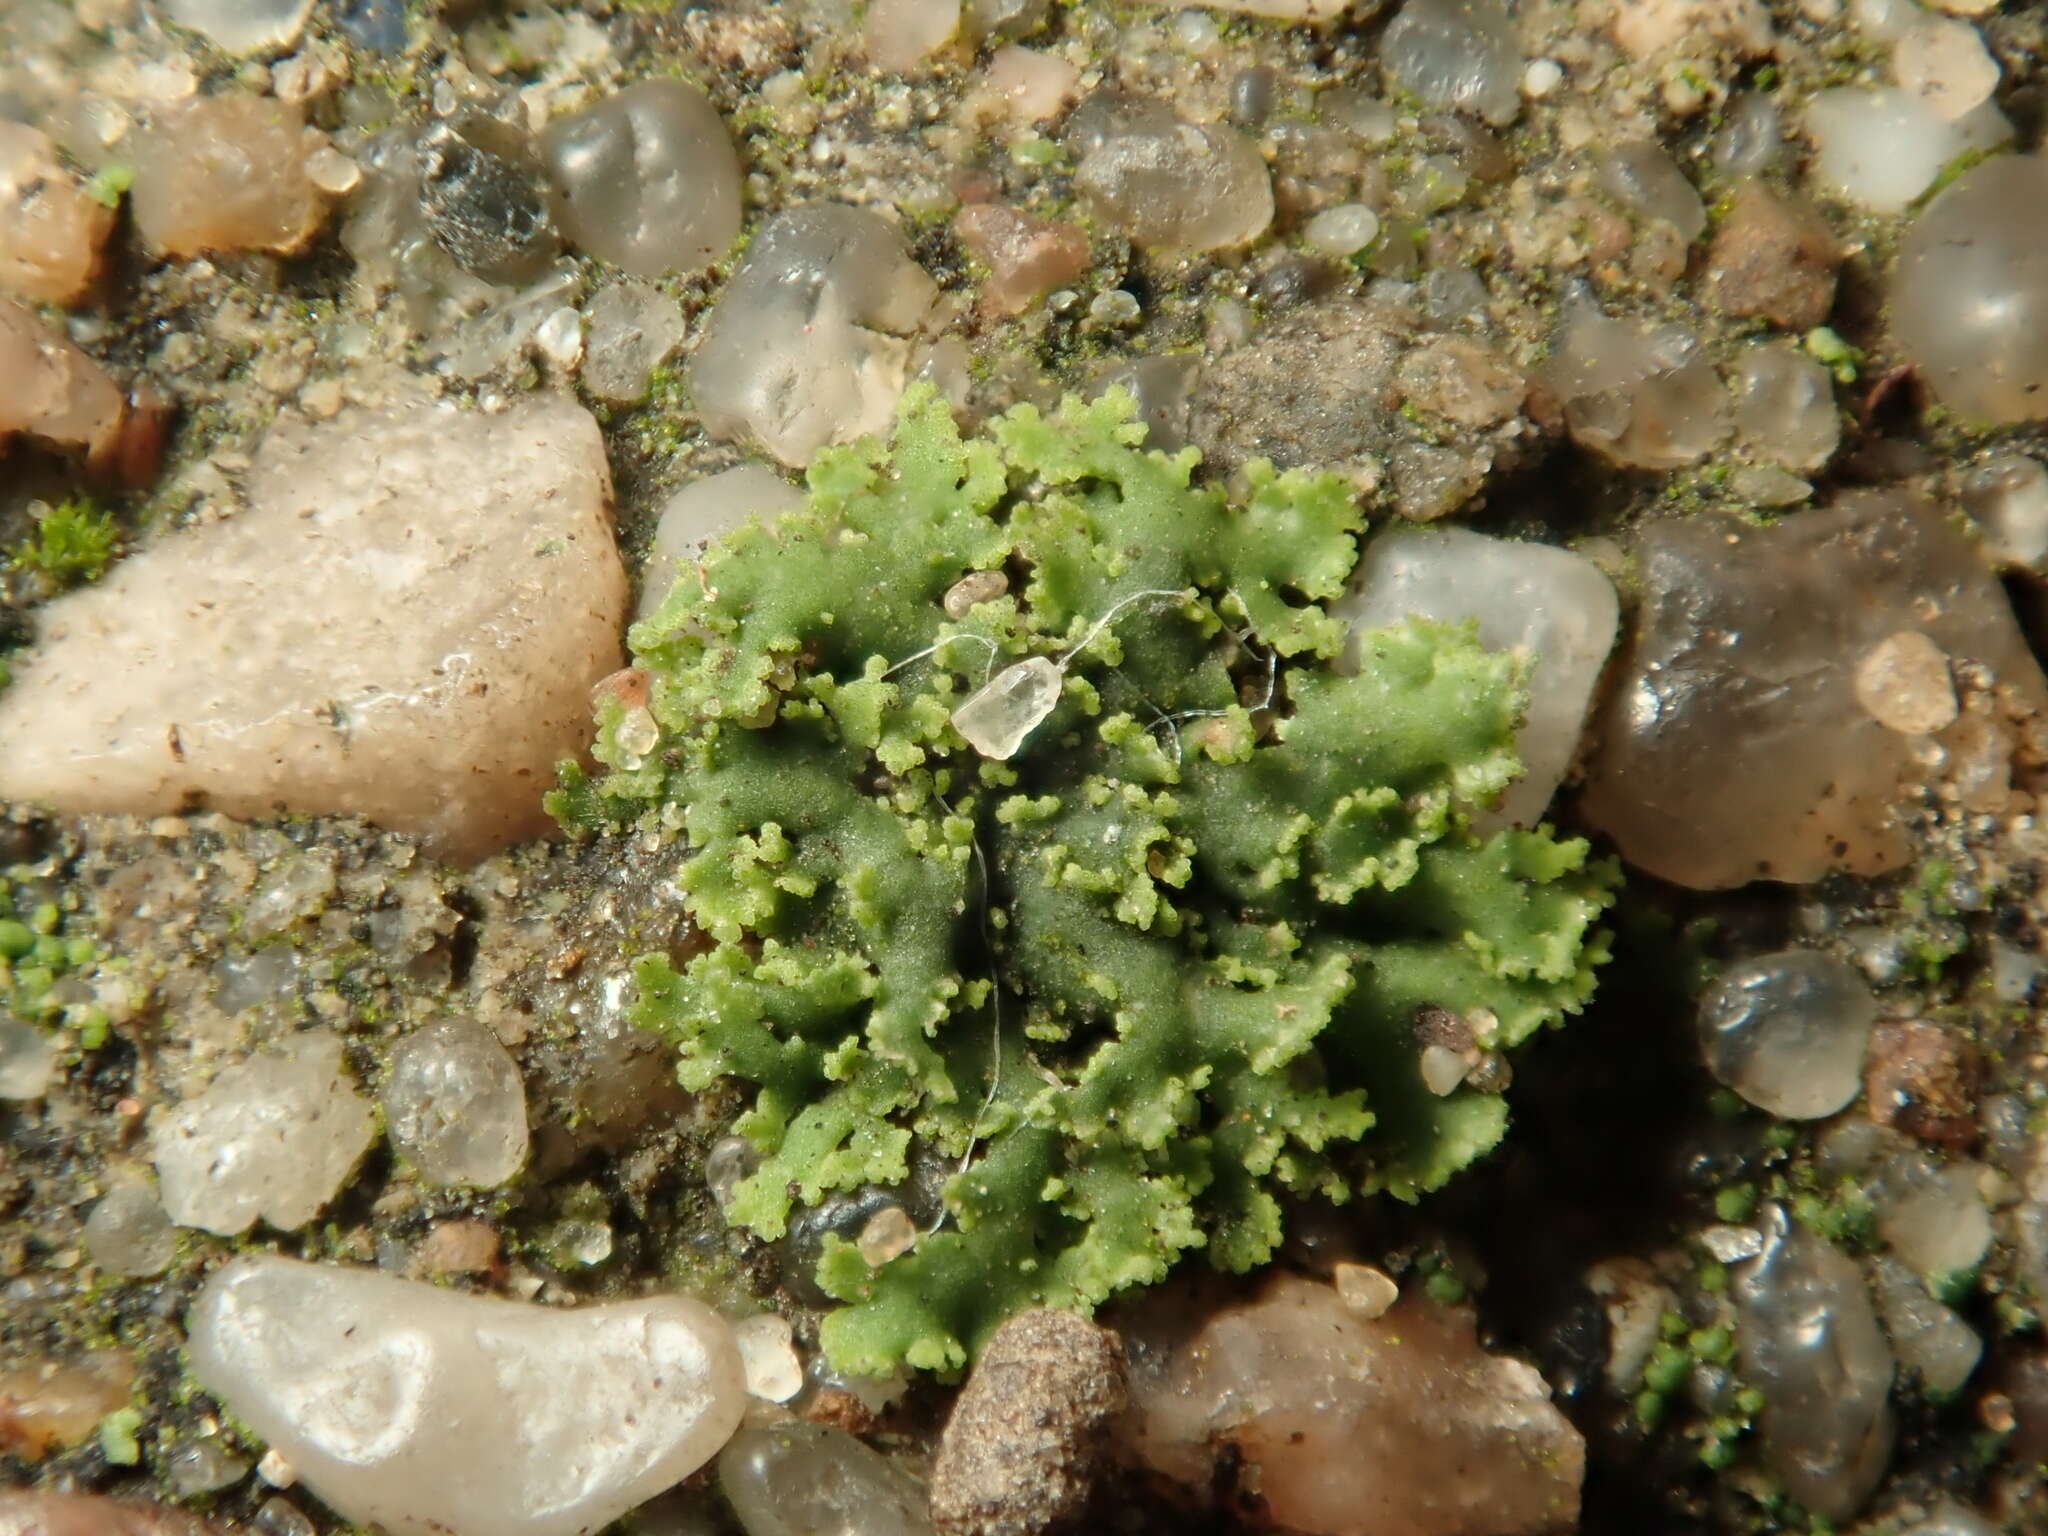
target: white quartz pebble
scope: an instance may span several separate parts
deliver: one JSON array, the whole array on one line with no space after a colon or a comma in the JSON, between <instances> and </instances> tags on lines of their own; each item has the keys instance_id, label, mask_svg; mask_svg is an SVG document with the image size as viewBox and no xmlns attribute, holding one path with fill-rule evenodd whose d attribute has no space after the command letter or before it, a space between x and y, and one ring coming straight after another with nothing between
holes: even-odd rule
<instances>
[{"instance_id":1,"label":"white quartz pebble","mask_svg":"<svg viewBox=\"0 0 2048 1536\"><path fill-rule=\"evenodd\" d=\"M439 1185L492 1186L510 1179L525 1160L528 1144L526 1101L519 1071L506 1049L488 1029L471 1021L444 1020L409 1036L395 1048L381 1095L391 1141L428 1182Z\"/></svg>"},{"instance_id":2,"label":"white quartz pebble","mask_svg":"<svg viewBox=\"0 0 2048 1536\"><path fill-rule=\"evenodd\" d=\"M223 1071L205 1092L162 1115L153 1124L151 1146L165 1210L174 1222L231 1237L248 1230L259 1217L286 1231L308 1223L339 1190L376 1133L369 1102L357 1093L343 1065L341 1039L323 1028L291 1037L283 1046Z\"/></svg>"},{"instance_id":3,"label":"white quartz pebble","mask_svg":"<svg viewBox=\"0 0 2048 1536\"><path fill-rule=\"evenodd\" d=\"M352 1523L380 1525L395 1536L569 1536L596 1530L683 1478L716 1454L738 1425L746 1399L745 1375L728 1325L694 1299L668 1296L564 1310L459 1294L367 1271L255 1255L236 1260L211 1278L187 1318L192 1368L202 1383L292 1465L301 1481Z\"/></svg>"},{"instance_id":4,"label":"white quartz pebble","mask_svg":"<svg viewBox=\"0 0 2048 1536\"><path fill-rule=\"evenodd\" d=\"M1819 91L1809 98L1803 124L1815 147L1813 179L1843 199L1877 213L1899 213L1932 184L1944 167L1967 150L1992 148L2012 138L2012 125L1987 101L1952 122L1903 89L1842 87Z\"/></svg>"},{"instance_id":5,"label":"white quartz pebble","mask_svg":"<svg viewBox=\"0 0 2048 1536\"><path fill-rule=\"evenodd\" d=\"M288 45L303 29L312 9L312 0L159 0L170 20L200 33L228 53L247 54Z\"/></svg>"},{"instance_id":6,"label":"white quartz pebble","mask_svg":"<svg viewBox=\"0 0 2048 1536\"><path fill-rule=\"evenodd\" d=\"M1528 710L1515 742L1525 770L1481 826L1526 825L1541 819L1574 757L1594 688L1617 633L1620 609L1610 580L1586 557L1555 547L1496 538L1460 529L1396 529L1369 544L1351 590L1330 609L1357 629L1381 627L1415 616L1447 621L1478 620L1480 641L1491 648L1521 650L1536 657Z\"/></svg>"}]
</instances>

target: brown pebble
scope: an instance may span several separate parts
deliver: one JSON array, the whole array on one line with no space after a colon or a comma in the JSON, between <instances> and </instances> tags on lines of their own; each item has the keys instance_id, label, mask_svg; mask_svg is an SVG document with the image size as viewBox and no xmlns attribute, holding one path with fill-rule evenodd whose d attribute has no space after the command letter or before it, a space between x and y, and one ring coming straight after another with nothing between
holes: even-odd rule
<instances>
[{"instance_id":1,"label":"brown pebble","mask_svg":"<svg viewBox=\"0 0 2048 1536\"><path fill-rule=\"evenodd\" d=\"M1705 269L1705 294L1709 303L1732 316L1764 318L1788 330L1803 331L1823 323L1833 305L1842 250L1829 225L1811 205L1753 180L1739 190L1708 251Z\"/></svg>"},{"instance_id":2,"label":"brown pebble","mask_svg":"<svg viewBox=\"0 0 2048 1536\"><path fill-rule=\"evenodd\" d=\"M864 1435L872 1431L878 1422L876 1416L861 1399L849 1392L830 1386L818 1389L802 1407L801 1416L808 1421L832 1426L856 1435Z\"/></svg>"},{"instance_id":3,"label":"brown pebble","mask_svg":"<svg viewBox=\"0 0 2048 1536\"><path fill-rule=\"evenodd\" d=\"M1866 1067L1866 1087L1870 1119L1926 1141L1961 1149L1977 1139L1976 1092L1977 1066L1975 1048L1964 1038L1927 1021L1916 1020L1881 1024L1872 1035Z\"/></svg>"},{"instance_id":4,"label":"brown pebble","mask_svg":"<svg viewBox=\"0 0 2048 1536\"><path fill-rule=\"evenodd\" d=\"M990 1339L956 1403L932 1467L931 1519L942 1536L1036 1536L1078 1516L1086 1508L1102 1465L1109 1423L1129 1405L1122 1347L1116 1334L1072 1313L1042 1308L1013 1316Z\"/></svg>"},{"instance_id":5,"label":"brown pebble","mask_svg":"<svg viewBox=\"0 0 2048 1536\"><path fill-rule=\"evenodd\" d=\"M1088 268L1092 253L1086 235L1074 225L1041 219L995 203L975 203L963 208L955 218L955 230L972 253L990 268L990 277L983 289L983 303L998 314L1019 314L1041 295L1077 277Z\"/></svg>"},{"instance_id":6,"label":"brown pebble","mask_svg":"<svg viewBox=\"0 0 2048 1536\"><path fill-rule=\"evenodd\" d=\"M501 1253L499 1233L485 1222L469 1219L440 1222L414 1252L411 1268L417 1275L489 1274L499 1268Z\"/></svg>"},{"instance_id":7,"label":"brown pebble","mask_svg":"<svg viewBox=\"0 0 2048 1536\"><path fill-rule=\"evenodd\" d=\"M0 288L34 301L70 306L85 297L100 268L102 248L116 220L113 209L93 198L79 178L61 165L52 142L41 132L24 124L0 120Z\"/></svg>"}]
</instances>

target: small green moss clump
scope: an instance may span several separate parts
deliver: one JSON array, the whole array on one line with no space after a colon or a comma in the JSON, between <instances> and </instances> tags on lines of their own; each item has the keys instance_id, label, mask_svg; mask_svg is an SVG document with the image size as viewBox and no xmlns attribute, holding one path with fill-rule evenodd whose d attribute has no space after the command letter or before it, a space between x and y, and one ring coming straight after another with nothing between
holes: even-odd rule
<instances>
[{"instance_id":1,"label":"small green moss clump","mask_svg":"<svg viewBox=\"0 0 2048 1536\"><path fill-rule=\"evenodd\" d=\"M77 498L53 506L39 520L33 534L14 547L9 559L13 569L38 573L57 590L99 578L109 563L120 537L113 515Z\"/></svg>"},{"instance_id":2,"label":"small green moss clump","mask_svg":"<svg viewBox=\"0 0 2048 1536\"><path fill-rule=\"evenodd\" d=\"M1284 1201L1430 1191L1497 1142L1509 1113L1498 1093L1424 1086L1418 1016L1475 1052L1511 1049L1588 998L1615 874L1546 829L1475 836L1467 820L1513 778L1523 663L1482 649L1467 629L1420 623L1356 636L1356 670L1339 670L1348 634L1325 610L1356 566L1362 515L1339 480L1251 465L1242 505L1190 482L1197 456L1144 452L1128 398L1012 410L971 441L927 391L908 402L894 437L821 455L804 507L716 544L630 637L649 692L609 697L599 711L598 779L567 766L552 808L572 828L679 828L688 841L675 883L709 950L640 961L635 1022L674 1041L687 1088L736 1079L754 1095L737 1126L762 1156L726 1216L768 1240L835 1191L906 1185L914 1166L949 1168L941 1214L905 1253L872 1265L853 1242L828 1236L816 1279L845 1305L824 1321L827 1354L848 1372L962 1368L1003 1318L1030 1305L1087 1308L1160 1278L1190 1249L1232 1272L1264 1263L1281 1240ZM985 681L1032 657L1057 699L1007 761L978 753L953 718ZM992 596L969 607L955 586L971 574Z\"/></svg>"}]
</instances>

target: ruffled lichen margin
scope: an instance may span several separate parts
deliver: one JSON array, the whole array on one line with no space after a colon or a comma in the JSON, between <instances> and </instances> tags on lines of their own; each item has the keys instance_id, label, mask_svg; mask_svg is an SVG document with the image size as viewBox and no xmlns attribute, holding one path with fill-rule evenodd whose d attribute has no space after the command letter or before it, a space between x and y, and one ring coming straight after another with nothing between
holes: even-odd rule
<instances>
[{"instance_id":1,"label":"ruffled lichen margin","mask_svg":"<svg viewBox=\"0 0 2048 1536\"><path fill-rule=\"evenodd\" d=\"M1197 455L1146 452L1127 397L1014 409L964 441L945 405L923 390L908 397L893 437L826 452L811 469L805 506L717 543L630 636L648 702L620 689L599 706L598 778L567 765L552 809L572 829L680 828L677 890L711 946L680 966L658 954L639 961L634 1021L673 1042L688 1089L736 1078L754 1093L736 1127L762 1154L726 1214L766 1240L833 1191L901 1184L915 1155L949 1161L943 1216L904 1254L873 1268L852 1242L829 1238L816 1278L843 1305L824 1321L823 1344L840 1370L961 1369L1006 1315L1035 1304L1089 1310L1117 1292L1159 1280L1188 1249L1239 1272L1273 1255L1288 1200L1426 1193L1494 1145L1508 1125L1504 1099L1467 1087L1440 1098L1422 1085L1414 1018L1430 1003L1478 1020L1503 1050L1583 1005L1606 947L1596 924L1617 876L1547 828L1475 837L1466 821L1512 779L1524 662L1480 647L1468 630L1420 622L1360 636L1355 671L1338 671L1346 633L1324 610L1356 565L1364 521L1342 481L1251 464L1238 503L1191 481ZM1076 648L1056 708L1008 762L982 759L950 721L992 669ZM971 571L1005 571L1009 591L950 619L942 600Z\"/></svg>"}]
</instances>

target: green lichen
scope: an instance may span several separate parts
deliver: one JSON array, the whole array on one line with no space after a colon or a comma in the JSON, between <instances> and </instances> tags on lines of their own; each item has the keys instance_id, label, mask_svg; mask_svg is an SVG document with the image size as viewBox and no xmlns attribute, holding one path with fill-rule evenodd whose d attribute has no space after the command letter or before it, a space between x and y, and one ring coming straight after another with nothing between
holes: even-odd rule
<instances>
[{"instance_id":1,"label":"green lichen","mask_svg":"<svg viewBox=\"0 0 2048 1536\"><path fill-rule=\"evenodd\" d=\"M72 499L51 507L39 520L31 536L18 543L8 558L12 569L36 573L57 589L96 579L103 573L118 543L120 531L112 515L84 500Z\"/></svg>"},{"instance_id":2,"label":"green lichen","mask_svg":"<svg viewBox=\"0 0 2048 1536\"><path fill-rule=\"evenodd\" d=\"M651 697L602 705L595 780L567 765L552 809L573 828L679 829L688 839L675 884L710 949L640 962L635 1021L675 1043L683 1085L751 1084L752 1106L736 1123L763 1161L737 1188L726 1216L767 1240L836 1191L907 1184L915 1167L950 1169L942 1214L905 1254L872 1268L852 1242L828 1237L816 1278L843 1306L824 1321L824 1347L842 1370L960 1369L1006 1315L1036 1304L1080 1309L1161 1278L1190 1249L1232 1272L1264 1263L1281 1239L1284 1202L1430 1191L1500 1140L1505 1101L1467 1087L1438 1098L1420 1080L1417 1011L1438 1004L1471 1021L1484 1047L1509 1050L1585 1001L1605 942L1594 926L1616 877L1546 829L1474 836L1466 819L1512 779L1523 663L1482 649L1467 629L1420 623L1362 635L1356 671L1336 670L1346 631L1324 611L1356 565L1362 515L1335 478L1249 466L1240 505L1190 482L1196 456L1146 453L1127 397L1010 412L970 441L928 392L912 395L891 443L866 442L819 458L804 507L717 544L630 637ZM1034 656L1061 666L1059 701L1008 762L979 757L951 719L990 674ZM1007 592L949 619L941 599L970 571L1005 571Z\"/></svg>"}]
</instances>

